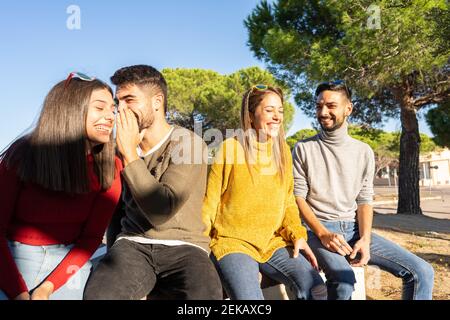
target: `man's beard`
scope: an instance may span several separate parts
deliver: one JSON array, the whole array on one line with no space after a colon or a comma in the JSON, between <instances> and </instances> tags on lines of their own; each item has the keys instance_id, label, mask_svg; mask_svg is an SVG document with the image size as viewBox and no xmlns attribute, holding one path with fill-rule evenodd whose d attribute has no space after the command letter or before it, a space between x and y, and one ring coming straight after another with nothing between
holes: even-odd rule
<instances>
[{"instance_id":1,"label":"man's beard","mask_svg":"<svg viewBox=\"0 0 450 320\"><path fill-rule=\"evenodd\" d=\"M323 130L327 132L332 132L342 127L346 119L346 118L344 115L342 118L330 117L326 119L330 119L335 122L334 123L332 127L324 127L326 126L322 125L321 119L319 116L317 119L322 129Z\"/></svg>"},{"instance_id":2,"label":"man's beard","mask_svg":"<svg viewBox=\"0 0 450 320\"><path fill-rule=\"evenodd\" d=\"M154 121L154 115L152 112L151 114L147 113L148 114L143 115L143 117L140 117L136 120L138 120L138 124L139 130L140 131L147 129L151 127Z\"/></svg>"}]
</instances>

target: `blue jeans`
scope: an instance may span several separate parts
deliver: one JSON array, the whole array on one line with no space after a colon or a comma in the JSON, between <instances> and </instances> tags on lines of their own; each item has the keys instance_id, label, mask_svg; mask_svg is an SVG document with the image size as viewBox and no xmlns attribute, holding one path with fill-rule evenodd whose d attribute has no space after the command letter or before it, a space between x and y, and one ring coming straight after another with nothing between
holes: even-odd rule
<instances>
[{"instance_id":1,"label":"blue jeans","mask_svg":"<svg viewBox=\"0 0 450 320\"><path fill-rule=\"evenodd\" d=\"M59 264L74 245L58 245L36 246L28 245L14 241L8 241L10 251L21 274L29 290L30 291L40 285L47 277ZM50 300L81 300L83 296L83 291L91 270L92 265L89 260L81 269L77 269L75 265L73 269L66 271L70 273L76 272L67 282L50 296ZM7 296L0 289L0 300L8 300Z\"/></svg>"},{"instance_id":2,"label":"blue jeans","mask_svg":"<svg viewBox=\"0 0 450 320\"><path fill-rule=\"evenodd\" d=\"M211 258L215 265L221 278L223 286L228 296L233 300L264 300L259 278L259 272L278 282L282 283L296 293L297 299L312 299L311 290L316 286L324 284L318 272L314 269L306 258L301 254L296 258L292 258L292 247L279 248L266 263L259 263L248 255L240 253L232 253L223 257L218 261L212 253Z\"/></svg>"},{"instance_id":3,"label":"blue jeans","mask_svg":"<svg viewBox=\"0 0 450 320\"><path fill-rule=\"evenodd\" d=\"M376 266L402 279L403 283L402 298L406 300L431 300L434 277L434 271L431 265L422 259L396 244L372 232L370 250L370 260L368 264ZM327 279L328 300L349 300L354 290L355 276L351 267L346 257L328 250L323 246L319 238L310 230L308 230L308 243L317 258L319 265L323 270ZM357 223L350 221L320 221L330 232L341 234L352 247L360 237Z\"/></svg>"}]
</instances>

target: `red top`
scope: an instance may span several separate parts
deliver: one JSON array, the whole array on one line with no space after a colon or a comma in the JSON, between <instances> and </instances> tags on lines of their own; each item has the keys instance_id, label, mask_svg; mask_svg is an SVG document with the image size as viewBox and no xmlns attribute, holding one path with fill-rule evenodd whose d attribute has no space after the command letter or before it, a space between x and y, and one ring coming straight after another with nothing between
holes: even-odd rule
<instances>
[{"instance_id":1,"label":"red top","mask_svg":"<svg viewBox=\"0 0 450 320\"><path fill-rule=\"evenodd\" d=\"M74 266L81 268L90 258L102 242L104 233L120 198L121 190L120 172L122 168L121 162L117 157L115 161L116 169L115 178L111 188L105 191L101 191L98 177L94 174L93 157L89 155L88 160L92 191L90 193L71 196L61 192L50 191L31 183L22 183L14 170L6 169L5 165L0 165L0 287L11 300L21 293L29 291L17 267L8 247L8 240L16 241L30 245L74 244L74 246L61 262L46 279L54 284L54 291L64 285L73 274Z\"/></svg>"}]
</instances>

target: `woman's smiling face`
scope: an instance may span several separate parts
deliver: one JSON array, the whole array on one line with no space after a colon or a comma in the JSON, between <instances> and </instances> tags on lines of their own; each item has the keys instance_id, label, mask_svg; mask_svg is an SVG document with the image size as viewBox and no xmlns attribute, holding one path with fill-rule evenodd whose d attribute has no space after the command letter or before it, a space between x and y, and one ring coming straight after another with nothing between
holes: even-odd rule
<instances>
[{"instance_id":1,"label":"woman's smiling face","mask_svg":"<svg viewBox=\"0 0 450 320\"><path fill-rule=\"evenodd\" d=\"M282 102L280 98L277 94L273 93L267 93L264 97L260 104L256 108L254 113L250 115L252 122L252 126L258 133L258 135L265 135L265 138L273 138L277 137L281 126L283 122L283 106Z\"/></svg>"},{"instance_id":2,"label":"woman's smiling face","mask_svg":"<svg viewBox=\"0 0 450 320\"><path fill-rule=\"evenodd\" d=\"M95 145L107 143L110 141L114 123L114 118L115 104L111 93L106 89L99 89L92 92L90 100L86 120L86 129L87 137L91 144L91 145Z\"/></svg>"}]
</instances>

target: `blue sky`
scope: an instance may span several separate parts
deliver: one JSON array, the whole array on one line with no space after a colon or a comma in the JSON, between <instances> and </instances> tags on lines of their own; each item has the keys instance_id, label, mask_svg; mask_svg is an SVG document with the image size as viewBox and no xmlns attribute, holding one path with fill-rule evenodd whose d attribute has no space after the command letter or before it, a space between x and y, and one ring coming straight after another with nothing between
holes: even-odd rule
<instances>
[{"instance_id":1,"label":"blue sky","mask_svg":"<svg viewBox=\"0 0 450 320\"><path fill-rule=\"evenodd\" d=\"M50 0L30 1L18 0L13 2L3 3L0 10L0 34L1 52L0 67L1 109L0 126L0 150L31 125L36 119L45 96L53 85L67 76L70 71L78 70L107 81L114 71L122 66L145 63L158 68L200 68L211 69L224 74L231 73L239 69L252 66L265 66L255 58L246 45L247 33L243 21L260 0L185 0L145 1L131 0L126 2L101 0L90 1L84 0ZM70 30L65 26L69 15L66 11L71 4L79 6L81 13L81 30ZM313 121L297 110L295 120L288 134L310 126ZM387 122L386 130L400 130L399 119ZM431 134L424 120L420 120L420 132Z\"/></svg>"}]
</instances>

